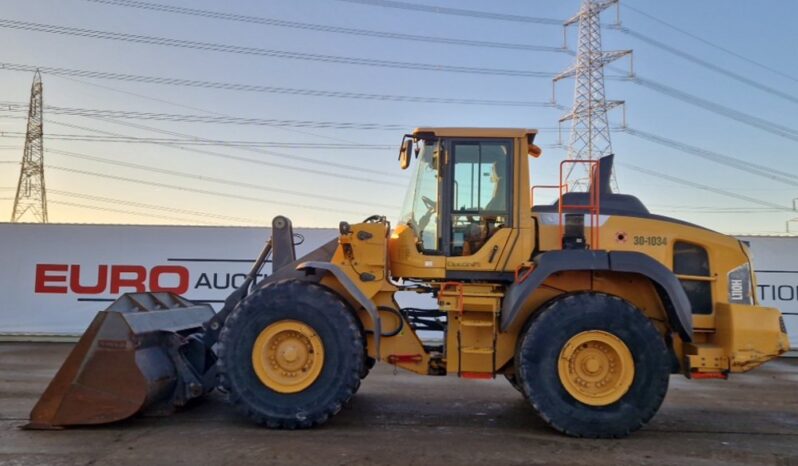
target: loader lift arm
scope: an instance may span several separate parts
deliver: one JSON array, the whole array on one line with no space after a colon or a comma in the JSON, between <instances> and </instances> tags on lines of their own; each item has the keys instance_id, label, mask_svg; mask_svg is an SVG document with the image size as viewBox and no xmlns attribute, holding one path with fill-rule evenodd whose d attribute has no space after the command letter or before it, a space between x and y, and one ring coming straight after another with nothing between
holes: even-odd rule
<instances>
[{"instance_id":1,"label":"loader lift arm","mask_svg":"<svg viewBox=\"0 0 798 466\"><path fill-rule=\"evenodd\" d=\"M221 310L203 324L204 333L203 340L206 347L210 349L216 342L227 318L239 303L248 296L263 266L271 254L272 258L272 273L296 260L296 255L293 240L293 232L291 220L283 216L276 216L272 222L272 236L266 243L247 274L243 283L227 297Z\"/></svg>"}]
</instances>

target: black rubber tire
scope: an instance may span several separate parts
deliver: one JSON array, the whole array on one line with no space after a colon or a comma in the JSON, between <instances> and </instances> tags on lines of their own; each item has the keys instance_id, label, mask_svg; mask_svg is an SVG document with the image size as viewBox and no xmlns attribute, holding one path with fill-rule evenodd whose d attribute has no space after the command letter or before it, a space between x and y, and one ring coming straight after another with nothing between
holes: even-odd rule
<instances>
[{"instance_id":1,"label":"black rubber tire","mask_svg":"<svg viewBox=\"0 0 798 466\"><path fill-rule=\"evenodd\" d=\"M359 388L364 360L363 338L353 311L337 294L319 284L294 280L283 280L252 292L229 316L220 335L218 351L219 357L218 363L222 386L228 393L228 400L254 422L272 428L296 429L320 425L341 410ZM321 338L324 348L324 367L315 382L303 391L291 394L284 394L272 390L262 383L254 371L251 360L252 348L257 337L264 328L273 323L285 319L296 320L311 326Z\"/></svg>"},{"instance_id":2,"label":"black rubber tire","mask_svg":"<svg viewBox=\"0 0 798 466\"><path fill-rule=\"evenodd\" d=\"M668 388L670 369L670 360L664 339L651 322L641 311L626 301L616 297L600 293L585 292L563 296L549 303L530 320L519 342L516 357L517 374L529 402L547 424L561 433L575 437L600 438L621 438L639 429L651 419L660 407ZM610 405L597 407L581 403L569 394L562 385L558 372L558 358L563 347L570 338L577 334L589 330L600 330L613 334L624 342L632 354L635 372L632 384L624 396Z\"/></svg>"},{"instance_id":3,"label":"black rubber tire","mask_svg":"<svg viewBox=\"0 0 798 466\"><path fill-rule=\"evenodd\" d=\"M518 382L517 374L513 372L514 373L505 373L504 375L513 388L514 388L520 393L526 397L526 395L524 394L522 385Z\"/></svg>"}]
</instances>

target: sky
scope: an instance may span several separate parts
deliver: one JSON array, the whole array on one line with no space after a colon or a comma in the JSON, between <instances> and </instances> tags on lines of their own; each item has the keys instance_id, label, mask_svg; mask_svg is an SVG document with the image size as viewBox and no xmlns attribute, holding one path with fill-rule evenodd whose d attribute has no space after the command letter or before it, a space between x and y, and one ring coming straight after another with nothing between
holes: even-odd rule
<instances>
[{"instance_id":1,"label":"sky","mask_svg":"<svg viewBox=\"0 0 798 466\"><path fill-rule=\"evenodd\" d=\"M568 67L574 56L564 52L472 46L346 34L329 30L344 28L475 41L562 47L563 26L416 11L341 0L265 1L151 0L166 5L265 18L266 25L119 6L119 1L61 0L5 0L0 26L0 63L42 67L45 107L45 168L50 222L266 225L275 214L289 215L297 227L331 227L376 213L396 218L410 173L400 170L396 158L402 135L419 126L478 126L543 128L537 140L545 153L531 164L533 184L556 184L559 163L567 151L555 147L561 108L431 102L433 98L548 103L552 98L551 78L448 72L454 66L555 73ZM798 34L792 20L798 13L798 2L686 1L622 0L619 14L626 32L606 27L602 30L604 50L633 49L634 70L640 81L621 80L630 63L623 58L607 70L607 99L625 100L625 121L638 135L617 131L612 134L620 191L638 196L654 212L735 234L782 234L798 212L790 211L798 194L798 53ZM0 69L0 212L10 218L26 122L18 104L27 105L33 73ZM562 20L577 13L579 0L408 0L408 3ZM46 72L51 68L263 86L277 93L67 76ZM254 54L151 44L153 37L280 51ZM38 31L26 23L146 36L143 40L106 40L84 30L79 36ZM567 79L556 86L557 104L571 105L574 82ZM369 66L350 63L360 59L412 63L427 67ZM415 97L410 101L353 98L340 95L350 93ZM197 139L257 142L258 146L198 145ZM203 122L155 120L153 114L202 116ZM148 143L109 141L108 136L147 138ZM621 128L624 112L617 108L610 116L613 127ZM728 158L719 163L694 155L708 152ZM607 27L616 20L613 7L601 16ZM314 25L302 28L278 26L280 20ZM667 138L662 145L640 137L641 133ZM576 27L566 32L570 48L576 43ZM686 152L668 144L672 140L690 146ZM175 139L193 139L192 143L175 146ZM110 117L95 110L125 112ZM345 63L320 56L346 57Z\"/></svg>"}]
</instances>

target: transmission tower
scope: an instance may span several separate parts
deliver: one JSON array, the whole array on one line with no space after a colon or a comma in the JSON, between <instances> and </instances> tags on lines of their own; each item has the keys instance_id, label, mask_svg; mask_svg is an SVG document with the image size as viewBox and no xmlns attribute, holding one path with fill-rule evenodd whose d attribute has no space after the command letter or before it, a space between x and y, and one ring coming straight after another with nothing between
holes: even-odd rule
<instances>
[{"instance_id":1,"label":"transmission tower","mask_svg":"<svg viewBox=\"0 0 798 466\"><path fill-rule=\"evenodd\" d=\"M574 105L569 112L560 119L560 124L570 119L571 125L568 148L568 158L578 160L594 160L612 153L610 129L607 113L612 109L625 103L617 100L607 101L605 94L604 71L605 65L623 56L630 55L630 77L633 73L631 66L631 50L613 51L601 51L601 36L600 13L612 5L618 5L619 0L607 0L601 1L583 0L578 14L564 22L564 35L570 25L578 24L578 41L575 63L553 79L553 87L560 80L571 77L575 79ZM572 164L565 179L571 191L586 191L589 185L589 164ZM617 183L614 172L611 177L612 190L618 192Z\"/></svg>"},{"instance_id":2,"label":"transmission tower","mask_svg":"<svg viewBox=\"0 0 798 466\"><path fill-rule=\"evenodd\" d=\"M44 175L43 152L43 87L40 74L37 69L32 83L25 143L19 179L11 219L12 224L28 220L34 222L47 223L48 219Z\"/></svg>"}]
</instances>

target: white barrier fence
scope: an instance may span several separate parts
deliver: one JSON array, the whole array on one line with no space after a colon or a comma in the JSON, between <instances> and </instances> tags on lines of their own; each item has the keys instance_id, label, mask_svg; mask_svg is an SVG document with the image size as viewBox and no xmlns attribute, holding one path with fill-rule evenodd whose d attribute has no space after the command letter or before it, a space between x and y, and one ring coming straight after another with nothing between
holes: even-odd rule
<instances>
[{"instance_id":1,"label":"white barrier fence","mask_svg":"<svg viewBox=\"0 0 798 466\"><path fill-rule=\"evenodd\" d=\"M218 308L226 296L241 283L271 232L268 228L101 225L64 225L0 224L0 250L3 256L0 271L0 334L42 334L57 335L82 333L95 314L122 293L136 291L174 291L191 300L206 301ZM298 257L334 238L337 232L331 229L294 229L305 240L296 247ZM262 273L271 274L271 263L266 263Z\"/></svg>"},{"instance_id":2,"label":"white barrier fence","mask_svg":"<svg viewBox=\"0 0 798 466\"><path fill-rule=\"evenodd\" d=\"M219 304L242 280L270 233L269 228L99 225L62 225L8 224L0 224L0 250L3 256L0 271L0 334L76 335L82 332L96 313L123 292L151 290L176 291L189 299ZM740 237L751 245L758 282L756 293L762 304L777 307L783 312L793 348L798 348L798 237ZM335 229L295 229L305 240L297 248L297 255L301 256L336 236ZM271 273L270 264L266 264L263 273Z\"/></svg>"},{"instance_id":3,"label":"white barrier fence","mask_svg":"<svg viewBox=\"0 0 798 466\"><path fill-rule=\"evenodd\" d=\"M753 265L757 280L757 288L755 292L761 304L777 308L782 312L790 339L791 348L795 351L798 347L798 237L782 236L740 236L739 239L747 242L753 256Z\"/></svg>"}]
</instances>

